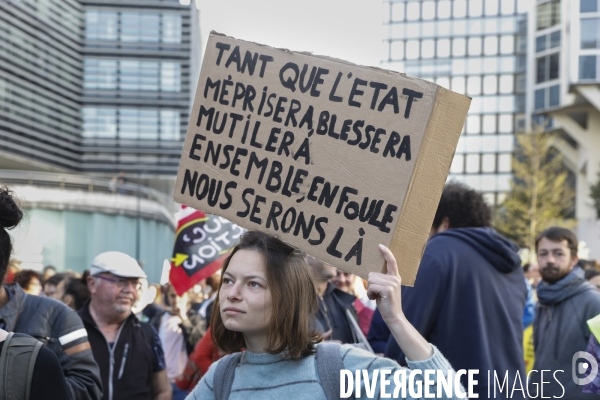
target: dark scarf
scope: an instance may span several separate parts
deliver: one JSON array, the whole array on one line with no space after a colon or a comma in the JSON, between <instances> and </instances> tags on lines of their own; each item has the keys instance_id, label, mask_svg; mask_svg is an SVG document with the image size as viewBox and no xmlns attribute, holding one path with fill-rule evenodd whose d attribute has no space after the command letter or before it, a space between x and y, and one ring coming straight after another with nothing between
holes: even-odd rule
<instances>
[{"instance_id":1,"label":"dark scarf","mask_svg":"<svg viewBox=\"0 0 600 400\"><path fill-rule=\"evenodd\" d=\"M570 273L556 283L552 284L542 281L538 284L537 291L538 300L542 304L551 306L559 303L579 293L584 292L593 288L590 284L585 281L584 276L584 272L581 268L575 267Z\"/></svg>"}]
</instances>

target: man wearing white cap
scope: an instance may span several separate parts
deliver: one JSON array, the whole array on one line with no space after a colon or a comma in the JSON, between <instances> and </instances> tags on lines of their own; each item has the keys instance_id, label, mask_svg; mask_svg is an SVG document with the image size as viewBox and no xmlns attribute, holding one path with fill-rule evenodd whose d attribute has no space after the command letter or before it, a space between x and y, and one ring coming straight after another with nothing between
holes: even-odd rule
<instances>
[{"instance_id":1,"label":"man wearing white cap","mask_svg":"<svg viewBox=\"0 0 600 400\"><path fill-rule=\"evenodd\" d=\"M139 279L145 279L146 275L135 259L121 252L105 252L97 256L92 262L88 284L92 297L79 312L88 334L94 357L100 368L103 390L103 400L158 400L171 399L171 388L166 372L163 351L157 333L150 325L140 322L132 312L132 307L137 299L141 284Z\"/></svg>"}]
</instances>

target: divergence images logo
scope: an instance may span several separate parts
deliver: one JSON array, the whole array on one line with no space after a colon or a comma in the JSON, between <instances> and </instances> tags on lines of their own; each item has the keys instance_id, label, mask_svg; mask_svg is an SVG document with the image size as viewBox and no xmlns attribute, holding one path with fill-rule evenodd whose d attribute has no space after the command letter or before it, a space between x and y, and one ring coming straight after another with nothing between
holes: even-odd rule
<instances>
[{"instance_id":1,"label":"divergence images logo","mask_svg":"<svg viewBox=\"0 0 600 400\"><path fill-rule=\"evenodd\" d=\"M572 377L574 381L577 385L586 385L594 380L598 373L598 364L595 359L592 355L584 351L579 352L575 353L572 359ZM587 369L591 364L591 372L587 377L581 378L578 377L578 374L582 375L586 373ZM584 362L577 362L577 360L582 358L586 359L590 363ZM577 370L575 369L577 364Z\"/></svg>"}]
</instances>

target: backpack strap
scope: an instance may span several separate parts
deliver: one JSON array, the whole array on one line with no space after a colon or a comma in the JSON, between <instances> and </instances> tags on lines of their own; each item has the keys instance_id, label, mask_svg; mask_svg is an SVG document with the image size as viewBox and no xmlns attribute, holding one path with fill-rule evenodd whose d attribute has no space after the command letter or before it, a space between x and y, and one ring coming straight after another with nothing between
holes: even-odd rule
<instances>
[{"instance_id":1,"label":"backpack strap","mask_svg":"<svg viewBox=\"0 0 600 400\"><path fill-rule=\"evenodd\" d=\"M32 351L31 357L29 362L29 366L27 374L27 380L26 393L25 400L29 400L31 390L33 374L36 361L38 355L42 346L42 343L36 340L36 342Z\"/></svg>"},{"instance_id":2,"label":"backpack strap","mask_svg":"<svg viewBox=\"0 0 600 400\"><path fill-rule=\"evenodd\" d=\"M217 400L228 400L231 390L236 369L240 362L243 353L237 352L226 356L220 359L216 367L213 379L213 387L215 398Z\"/></svg>"},{"instance_id":3,"label":"backpack strap","mask_svg":"<svg viewBox=\"0 0 600 400\"><path fill-rule=\"evenodd\" d=\"M7 353L9 345L14 333L10 332L6 338L4 342L2 350L0 354L0 400L8 400L6 391L7 387L6 385L7 377L6 371L7 371L6 365L8 360Z\"/></svg>"},{"instance_id":4,"label":"backpack strap","mask_svg":"<svg viewBox=\"0 0 600 400\"><path fill-rule=\"evenodd\" d=\"M322 342L317 345L316 359L317 371L319 379L327 400L340 399L340 372L344 367L340 351L341 346L337 343L329 342Z\"/></svg>"},{"instance_id":5,"label":"backpack strap","mask_svg":"<svg viewBox=\"0 0 600 400\"><path fill-rule=\"evenodd\" d=\"M16 398L28 400L30 395L32 381L35 365L42 343L32 337L25 335L10 333L6 339L0 357L0 400L6 400Z\"/></svg>"}]
</instances>

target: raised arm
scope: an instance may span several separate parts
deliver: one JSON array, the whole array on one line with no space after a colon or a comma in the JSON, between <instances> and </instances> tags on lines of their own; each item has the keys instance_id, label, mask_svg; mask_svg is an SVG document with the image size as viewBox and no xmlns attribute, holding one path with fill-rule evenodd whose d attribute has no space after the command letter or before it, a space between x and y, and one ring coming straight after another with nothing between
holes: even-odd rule
<instances>
[{"instance_id":1,"label":"raised arm","mask_svg":"<svg viewBox=\"0 0 600 400\"><path fill-rule=\"evenodd\" d=\"M386 262L387 273L370 272L368 282L368 298L376 300L378 308L385 323L386 323L399 346L409 360L414 361L420 361L428 359L433 355L433 348L410 323L407 319L402 309L401 292L401 278L398 272L397 263L394 256L388 248L380 244L379 248Z\"/></svg>"}]
</instances>

